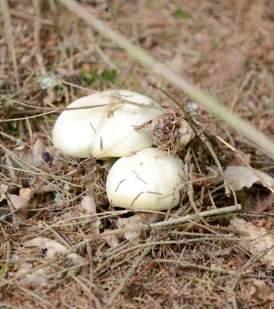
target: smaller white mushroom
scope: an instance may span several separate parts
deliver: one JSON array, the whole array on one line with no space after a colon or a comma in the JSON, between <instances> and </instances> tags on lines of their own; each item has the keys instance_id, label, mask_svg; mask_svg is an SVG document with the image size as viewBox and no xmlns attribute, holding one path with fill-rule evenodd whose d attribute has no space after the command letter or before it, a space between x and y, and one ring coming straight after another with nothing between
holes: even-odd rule
<instances>
[{"instance_id":1,"label":"smaller white mushroom","mask_svg":"<svg viewBox=\"0 0 274 309\"><path fill-rule=\"evenodd\" d=\"M148 148L138 152L131 156L118 159L114 164L110 170L107 178L106 189L109 202L114 206L131 209L152 210L166 210L177 206L180 201L180 190L183 184L183 162L179 157L171 156L164 152L156 148Z\"/></svg>"}]
</instances>

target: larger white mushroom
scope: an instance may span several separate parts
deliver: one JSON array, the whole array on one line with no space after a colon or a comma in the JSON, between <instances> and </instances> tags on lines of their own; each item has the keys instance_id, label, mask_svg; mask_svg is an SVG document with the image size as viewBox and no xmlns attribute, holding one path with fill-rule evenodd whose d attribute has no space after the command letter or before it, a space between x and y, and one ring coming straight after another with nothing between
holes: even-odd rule
<instances>
[{"instance_id":1,"label":"larger white mushroom","mask_svg":"<svg viewBox=\"0 0 274 309\"><path fill-rule=\"evenodd\" d=\"M107 194L110 204L123 208L147 210L164 210L172 208L178 205L180 201L180 190L183 184L183 162L177 157L171 156L164 152L156 148L148 148L138 152L131 156L118 159L114 164L110 170L107 179L106 188Z\"/></svg>"},{"instance_id":2,"label":"larger white mushroom","mask_svg":"<svg viewBox=\"0 0 274 309\"><path fill-rule=\"evenodd\" d=\"M160 106L151 99L138 93L124 90L107 91L80 98L69 105L67 110L61 113L57 120L53 129L53 144L65 154L76 157L85 158L91 156L98 158L115 157L122 157L152 146L152 135L144 128L135 129L148 121L161 114L163 110Z\"/></svg>"}]
</instances>

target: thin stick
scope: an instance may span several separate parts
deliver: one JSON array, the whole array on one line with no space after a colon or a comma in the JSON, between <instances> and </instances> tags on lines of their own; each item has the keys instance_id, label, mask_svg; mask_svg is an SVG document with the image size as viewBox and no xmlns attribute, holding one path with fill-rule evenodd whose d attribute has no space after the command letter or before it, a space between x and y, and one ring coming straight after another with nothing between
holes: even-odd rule
<instances>
[{"instance_id":1,"label":"thin stick","mask_svg":"<svg viewBox=\"0 0 274 309\"><path fill-rule=\"evenodd\" d=\"M143 250L144 249L141 249L142 253L134 260L131 266L127 272L125 276L121 281L117 288L114 290L110 296L108 303L108 307L111 307L112 309L112 306L115 300L122 291L125 286L129 280L130 278L134 273L136 269L144 258L150 251L151 250L151 246L149 246L149 247Z\"/></svg>"},{"instance_id":2,"label":"thin stick","mask_svg":"<svg viewBox=\"0 0 274 309\"><path fill-rule=\"evenodd\" d=\"M9 9L8 1L6 0L1 0L0 2L0 6L2 13L4 21L4 25L6 40L8 47L9 50L11 54L14 70L15 77L16 83L17 88L19 89L19 84L18 69L16 55L13 36L11 19Z\"/></svg>"},{"instance_id":3,"label":"thin stick","mask_svg":"<svg viewBox=\"0 0 274 309\"><path fill-rule=\"evenodd\" d=\"M175 73L162 63L156 60L148 53L141 48L134 45L125 37L112 29L107 25L88 11L87 9L73 0L59 0L66 8L81 18L103 36L111 40L126 51L127 54L155 73L163 77L172 84L180 89L218 118L224 121L239 132L258 146L256 147L266 154L271 158L274 159L274 143L265 135L260 131L253 127L249 122L242 119L214 98Z\"/></svg>"},{"instance_id":4,"label":"thin stick","mask_svg":"<svg viewBox=\"0 0 274 309\"><path fill-rule=\"evenodd\" d=\"M40 68L42 74L44 75L47 73L44 65L42 52L41 51L40 37L41 23L41 0L33 0L33 5L35 14L34 27L34 33L35 51L37 62Z\"/></svg>"}]
</instances>

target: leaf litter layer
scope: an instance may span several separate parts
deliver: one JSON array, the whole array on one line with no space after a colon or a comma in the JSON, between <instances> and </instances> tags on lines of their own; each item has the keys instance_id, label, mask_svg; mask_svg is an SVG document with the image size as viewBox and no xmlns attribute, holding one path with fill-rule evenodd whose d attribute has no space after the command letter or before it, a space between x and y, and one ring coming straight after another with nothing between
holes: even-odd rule
<instances>
[{"instance_id":1,"label":"leaf litter layer","mask_svg":"<svg viewBox=\"0 0 274 309\"><path fill-rule=\"evenodd\" d=\"M163 307L179 308L234 307L268 307L273 301L273 215L271 180L257 173L252 175L253 183L244 178L244 173L233 174L242 186L233 188L233 177L224 182L223 174L228 166L250 166L273 176L273 162L223 124L216 121L177 91L129 60L125 54L110 42L97 35L81 21L58 5L55 1L45 1L33 6L31 2L11 1L8 10L11 20L10 27L6 15L0 18L8 26L1 28L1 38L12 32L7 41L1 41L0 90L0 137L0 168L1 186L0 197L1 239L0 252L1 264L0 300L4 306L66 307L103 308L108 305L116 308ZM184 73L195 83L224 99L227 105L269 135L273 133L273 41L271 37L274 25L267 1L255 1L251 6L243 2L180 1L146 1L138 3L109 3L105 1L95 1L86 8L147 50L179 73ZM52 148L51 129L58 113L75 98L97 91L110 88L124 88L142 92L154 98L169 110L177 102L184 102L185 112L194 110L197 115L191 116L197 131L195 140L181 154L185 163L186 187L180 207L166 213L141 214L126 210L110 208L105 199L105 165L90 159L80 161L62 156ZM155 143L174 152L176 138L165 139L154 127ZM240 213L217 213L224 208L240 204L243 209ZM176 126L177 111L167 115L168 121L172 118ZM157 124L168 130L164 119ZM204 214L212 210L217 212L211 217ZM241 231L246 223L246 232Z\"/></svg>"}]
</instances>

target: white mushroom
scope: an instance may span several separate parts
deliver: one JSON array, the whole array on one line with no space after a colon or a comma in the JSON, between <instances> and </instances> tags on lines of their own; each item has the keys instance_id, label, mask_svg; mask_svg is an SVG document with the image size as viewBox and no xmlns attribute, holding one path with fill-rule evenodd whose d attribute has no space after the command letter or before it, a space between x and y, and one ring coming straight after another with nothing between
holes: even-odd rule
<instances>
[{"instance_id":1,"label":"white mushroom","mask_svg":"<svg viewBox=\"0 0 274 309\"><path fill-rule=\"evenodd\" d=\"M138 93L124 90L115 90L113 91L107 91L80 98L69 105L68 108L72 108L72 110L65 110L58 118L53 129L53 142L55 147L59 149L65 154L76 157L85 158L91 156L98 158L115 157L119 157L131 154L142 149L147 148L152 146L152 139L151 134L144 128L135 128L152 119L162 113L163 109L151 99Z\"/></svg>"},{"instance_id":2,"label":"white mushroom","mask_svg":"<svg viewBox=\"0 0 274 309\"><path fill-rule=\"evenodd\" d=\"M114 164L110 170L107 178L106 189L109 202L114 206L125 208L148 210L163 210L175 207L180 203L180 189L183 183L183 161L178 157L171 156L164 152L156 148L148 148L138 152L131 156L118 159Z\"/></svg>"}]
</instances>

